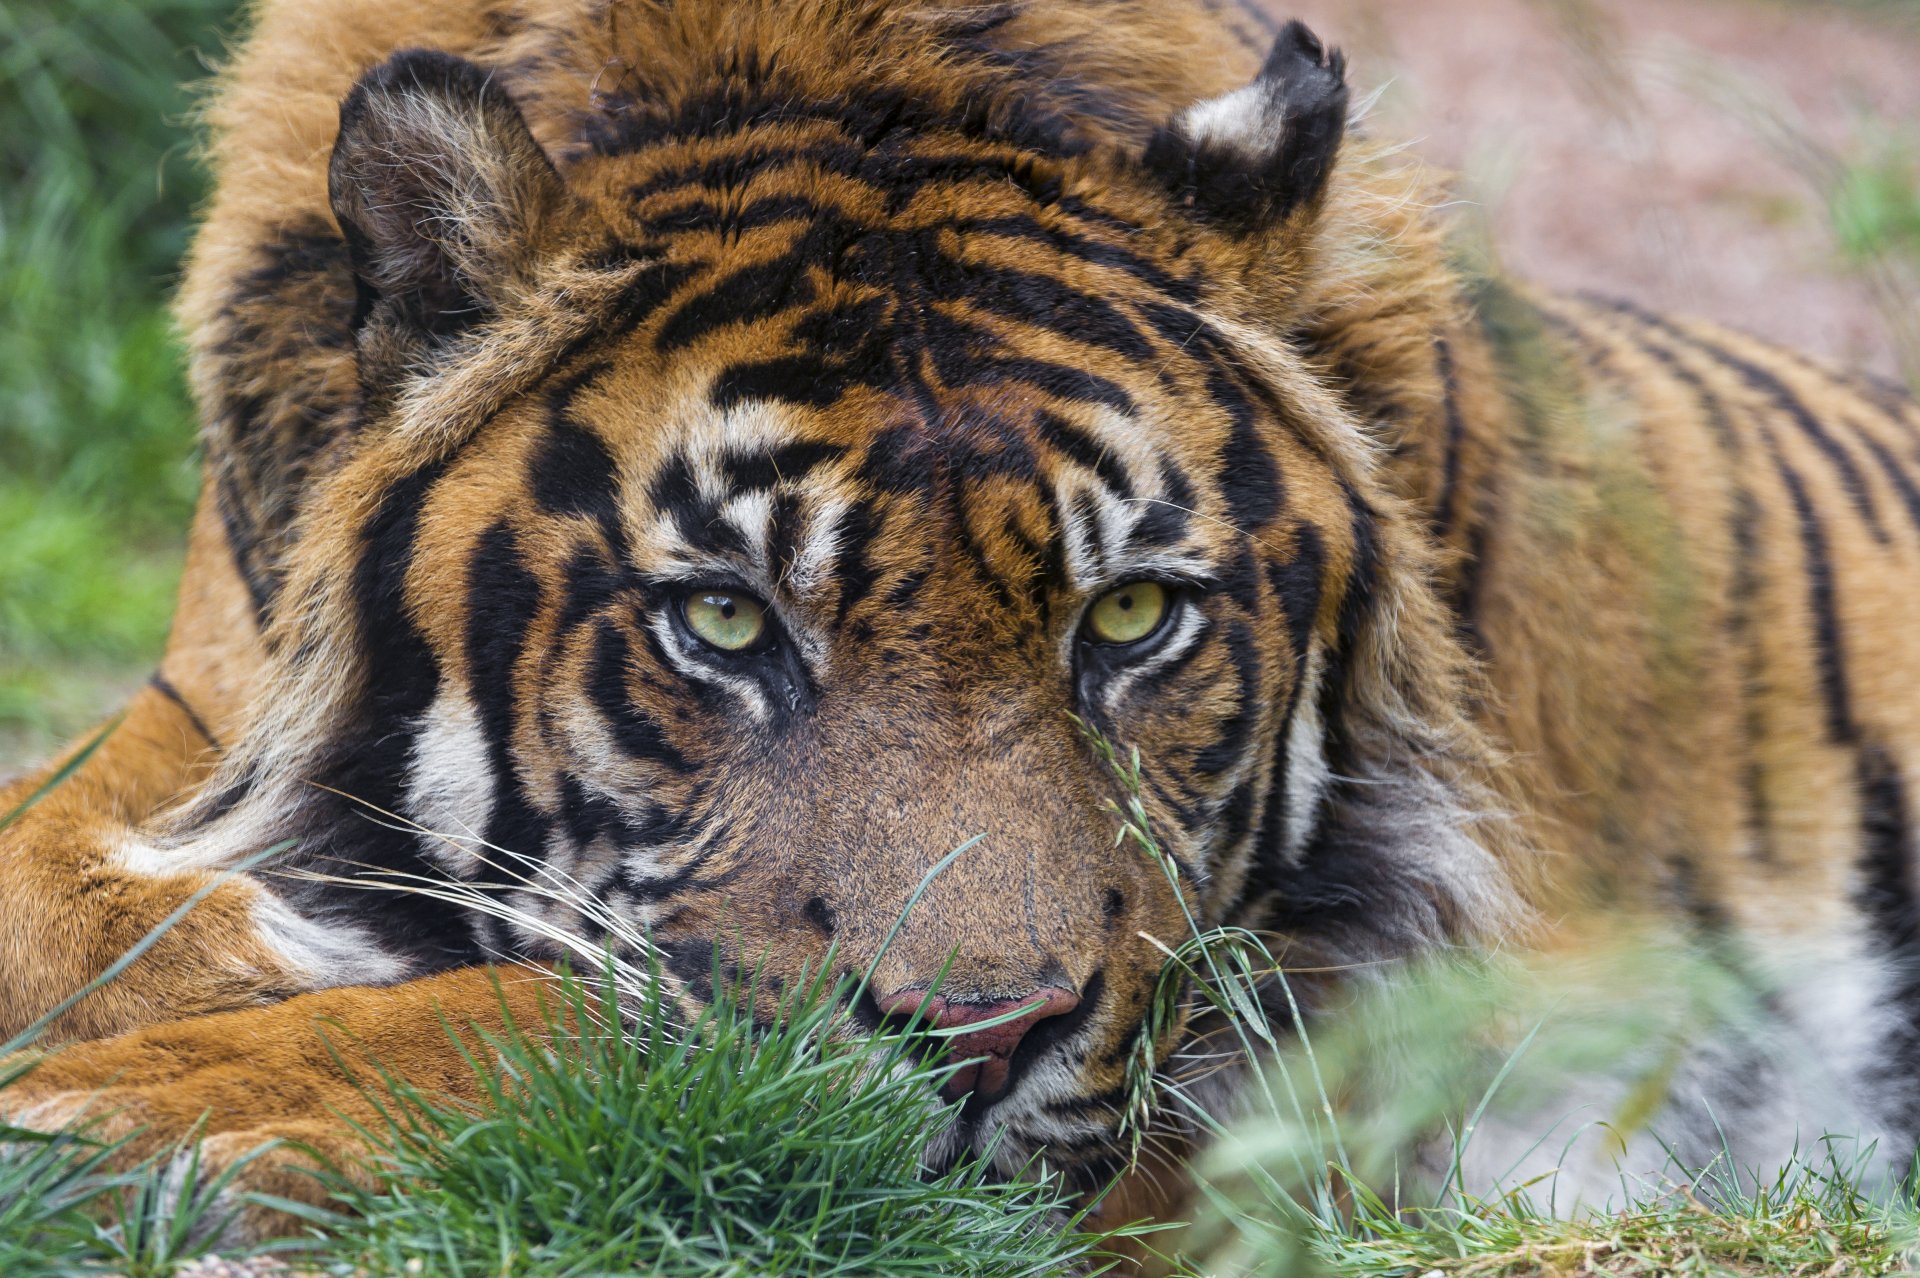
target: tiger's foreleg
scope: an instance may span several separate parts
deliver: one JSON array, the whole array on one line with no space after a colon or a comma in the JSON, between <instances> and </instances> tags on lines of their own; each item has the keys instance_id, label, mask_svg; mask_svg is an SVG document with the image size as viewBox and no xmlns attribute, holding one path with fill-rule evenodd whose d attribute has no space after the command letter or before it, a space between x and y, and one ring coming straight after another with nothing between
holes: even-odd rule
<instances>
[{"instance_id":1,"label":"tiger's foreleg","mask_svg":"<svg viewBox=\"0 0 1920 1278\"><path fill-rule=\"evenodd\" d=\"M553 985L538 972L469 967L393 987L329 989L262 1008L201 1017L59 1049L0 1095L0 1118L44 1131L83 1123L94 1138L124 1141L119 1162L172 1158L179 1173L192 1162L203 1183L239 1163L212 1216L237 1213L227 1229L228 1241L254 1241L299 1231L297 1219L246 1198L254 1193L325 1206L328 1185L312 1173L321 1166L364 1182L367 1147L362 1130L382 1136L395 1103L386 1080L399 1078L437 1104L478 1105L490 1052L481 1034L498 1040L516 1026L540 1034L549 1023Z\"/></svg>"},{"instance_id":2,"label":"tiger's foreleg","mask_svg":"<svg viewBox=\"0 0 1920 1278\"><path fill-rule=\"evenodd\" d=\"M280 938L286 911L262 886L241 874L224 880L211 871L167 872L144 848L137 825L157 807L194 785L209 765L211 748L186 711L159 684L137 693L124 717L85 763L17 816L0 837L0 1036L1 1043L24 1030L93 981L196 894L203 898L159 936L146 953L118 976L60 1015L47 1029L48 1040L102 1037L162 1021L276 1001L313 985ZM15 811L60 770L58 764L0 791L0 816Z\"/></svg>"},{"instance_id":3,"label":"tiger's foreleg","mask_svg":"<svg viewBox=\"0 0 1920 1278\"><path fill-rule=\"evenodd\" d=\"M0 790L0 821L14 815L0 835L0 1043L14 1037L94 980L197 893L205 896L123 973L48 1025L44 1042L101 1037L164 1021L274 1002L305 990L342 983L342 973L317 970L324 941L257 879L178 864L140 833L155 816L205 783L223 752L245 729L265 658L251 606L207 500L194 528L171 641L159 674L138 693L92 755L24 810L20 808L61 772L61 761Z\"/></svg>"}]
</instances>

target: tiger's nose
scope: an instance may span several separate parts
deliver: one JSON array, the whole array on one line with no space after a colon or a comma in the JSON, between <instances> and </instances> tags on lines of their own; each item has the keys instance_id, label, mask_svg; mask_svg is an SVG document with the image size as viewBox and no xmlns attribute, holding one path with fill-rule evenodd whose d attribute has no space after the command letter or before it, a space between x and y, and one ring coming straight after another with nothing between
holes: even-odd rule
<instances>
[{"instance_id":1,"label":"tiger's nose","mask_svg":"<svg viewBox=\"0 0 1920 1278\"><path fill-rule=\"evenodd\" d=\"M980 1030L958 1034L946 1040L950 1059L962 1063L942 1088L942 1097L955 1102L973 1092L988 1100L996 1099L1009 1088L1013 1053L1031 1029L1041 1021L1072 1012L1082 1001L1076 992L1057 986L1044 986L1020 998L979 1001L958 1001L917 989L904 989L876 999L884 1017L905 1021L918 1014L919 1025L948 1031L983 1022L1001 1020Z\"/></svg>"}]
</instances>

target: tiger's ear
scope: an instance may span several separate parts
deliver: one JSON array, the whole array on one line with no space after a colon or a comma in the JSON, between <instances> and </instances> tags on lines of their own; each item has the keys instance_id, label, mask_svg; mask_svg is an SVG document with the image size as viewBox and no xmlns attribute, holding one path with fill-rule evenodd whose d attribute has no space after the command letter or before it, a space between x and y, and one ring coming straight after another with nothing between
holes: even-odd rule
<instances>
[{"instance_id":1,"label":"tiger's ear","mask_svg":"<svg viewBox=\"0 0 1920 1278\"><path fill-rule=\"evenodd\" d=\"M357 284L356 332L371 320L401 339L446 337L488 317L502 284L525 271L542 230L568 202L564 185L512 100L479 65L435 50L406 50L368 71L344 100L329 169L330 203L347 245Z\"/></svg>"},{"instance_id":2,"label":"tiger's ear","mask_svg":"<svg viewBox=\"0 0 1920 1278\"><path fill-rule=\"evenodd\" d=\"M1304 24L1292 20L1279 34L1255 81L1241 89L1188 106L1155 132L1143 160L1192 210L1237 230L1258 231L1283 222L1300 209L1316 210L1344 135L1349 96L1343 53L1328 49Z\"/></svg>"}]
</instances>

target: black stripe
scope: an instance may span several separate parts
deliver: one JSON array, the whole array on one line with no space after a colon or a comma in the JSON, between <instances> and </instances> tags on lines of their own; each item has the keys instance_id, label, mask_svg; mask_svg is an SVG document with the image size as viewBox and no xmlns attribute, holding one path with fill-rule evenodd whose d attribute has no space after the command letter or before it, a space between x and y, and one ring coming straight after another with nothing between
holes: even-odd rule
<instances>
[{"instance_id":1,"label":"black stripe","mask_svg":"<svg viewBox=\"0 0 1920 1278\"><path fill-rule=\"evenodd\" d=\"M1130 529L1129 546L1172 546L1182 541L1186 536L1194 516L1196 497L1192 482L1178 465L1169 459L1162 458L1157 467L1162 497L1146 499L1149 506Z\"/></svg>"},{"instance_id":2,"label":"black stripe","mask_svg":"<svg viewBox=\"0 0 1920 1278\"><path fill-rule=\"evenodd\" d=\"M971 260L959 265L966 275L963 298L970 305L1053 333L1068 340L1109 350L1124 358L1145 361L1154 353L1144 334L1112 304L1099 297L1076 288L1055 277Z\"/></svg>"},{"instance_id":3,"label":"black stripe","mask_svg":"<svg viewBox=\"0 0 1920 1278\"><path fill-rule=\"evenodd\" d=\"M1746 442L1736 430L1721 399L1695 370L1687 366L1674 352L1659 344L1644 324L1638 324L1628 334L1635 348L1659 363L1668 374L1688 389L1723 457L1733 507L1729 521L1729 538L1733 552L1733 571L1729 589L1729 633L1741 659L1740 692L1743 701L1742 780L1746 824L1756 858L1765 864L1776 860L1772 839L1772 808L1757 745L1767 735L1760 708L1764 676L1763 663L1752 615L1760 589L1758 563L1761 508L1751 489L1742 480L1741 463L1746 454Z\"/></svg>"},{"instance_id":4,"label":"black stripe","mask_svg":"<svg viewBox=\"0 0 1920 1278\"><path fill-rule=\"evenodd\" d=\"M792 193L760 198L744 206L734 206L723 200L700 196L686 203L656 212L640 215L639 220L653 233L663 235L708 231L737 234L792 220L810 220L836 212L814 201Z\"/></svg>"},{"instance_id":5,"label":"black stripe","mask_svg":"<svg viewBox=\"0 0 1920 1278\"><path fill-rule=\"evenodd\" d=\"M1866 369L1840 370L1818 361L1799 351L1783 350L1782 354L1810 375L1819 378L1830 386L1851 394L1882 415L1912 442L1920 442L1920 428L1916 428L1914 417L1919 407L1906 386Z\"/></svg>"},{"instance_id":6,"label":"black stripe","mask_svg":"<svg viewBox=\"0 0 1920 1278\"><path fill-rule=\"evenodd\" d=\"M768 557L780 579L784 579L797 563L808 523L804 504L799 495L790 488L781 488L773 495L767 535Z\"/></svg>"},{"instance_id":7,"label":"black stripe","mask_svg":"<svg viewBox=\"0 0 1920 1278\"><path fill-rule=\"evenodd\" d=\"M843 457L847 450L844 446L824 441L796 440L770 450L729 454L722 459L722 471L729 485L736 490L771 489L782 481L792 483L803 479L819 466Z\"/></svg>"},{"instance_id":8,"label":"black stripe","mask_svg":"<svg viewBox=\"0 0 1920 1278\"><path fill-rule=\"evenodd\" d=\"M1916 529L1920 529L1920 489L1904 466L1885 445L1864 430L1858 430L1857 435L1866 446L1883 473L1899 495L1903 506Z\"/></svg>"},{"instance_id":9,"label":"black stripe","mask_svg":"<svg viewBox=\"0 0 1920 1278\"><path fill-rule=\"evenodd\" d=\"M1357 644L1359 630L1372 609L1379 578L1380 556L1376 514L1350 482L1342 477L1341 486L1349 508L1350 528L1353 546L1351 566L1344 584L1337 624L1337 651L1343 656L1352 652Z\"/></svg>"},{"instance_id":10,"label":"black stripe","mask_svg":"<svg viewBox=\"0 0 1920 1278\"><path fill-rule=\"evenodd\" d=\"M1312 525L1302 522L1294 529L1294 553L1285 560L1270 563L1267 569L1268 580L1278 606L1289 628L1288 640L1294 663L1294 678L1303 678L1306 659L1325 584L1326 558L1324 544L1318 530Z\"/></svg>"},{"instance_id":11,"label":"black stripe","mask_svg":"<svg viewBox=\"0 0 1920 1278\"><path fill-rule=\"evenodd\" d=\"M193 729L217 751L225 752L220 740L215 736L164 673L157 672L150 677L149 684L153 689L176 706L188 719Z\"/></svg>"},{"instance_id":12,"label":"black stripe","mask_svg":"<svg viewBox=\"0 0 1920 1278\"><path fill-rule=\"evenodd\" d=\"M1456 521L1454 507L1461 472L1465 425L1458 403L1457 371L1450 344L1443 336L1434 340L1435 359L1442 386L1444 422L1444 441L1442 459L1442 481L1432 515L1433 537L1439 541L1446 541Z\"/></svg>"},{"instance_id":13,"label":"black stripe","mask_svg":"<svg viewBox=\"0 0 1920 1278\"><path fill-rule=\"evenodd\" d=\"M1060 226L1046 225L1032 215L1012 215L994 218L957 219L950 223L954 231L1030 241L1042 244L1088 263L1121 271L1157 292L1189 304L1199 301L1200 288L1195 281L1174 275L1155 263L1118 246L1086 236ZM1126 233L1137 234L1137 228L1126 227Z\"/></svg>"},{"instance_id":14,"label":"black stripe","mask_svg":"<svg viewBox=\"0 0 1920 1278\"><path fill-rule=\"evenodd\" d=\"M1855 735L1835 594L1834 571L1826 534L1802 479L1785 459L1772 432L1763 428L1762 437L1773 462L1789 494L1799 526L1814 630L1817 670L1825 706L1829 739L1837 743L1851 743Z\"/></svg>"},{"instance_id":15,"label":"black stripe","mask_svg":"<svg viewBox=\"0 0 1920 1278\"><path fill-rule=\"evenodd\" d=\"M836 532L837 560L835 576L840 588L835 620L836 626L844 625L850 613L871 593L879 574L870 557L871 542L879 530L880 522L870 501L859 500L848 508Z\"/></svg>"},{"instance_id":16,"label":"black stripe","mask_svg":"<svg viewBox=\"0 0 1920 1278\"><path fill-rule=\"evenodd\" d=\"M1817 673L1821 687L1829 738L1836 743L1849 743L1856 738L1836 596L1835 572L1827 534L1803 479L1787 460L1774 434L1763 418L1754 420L1771 462L1787 490L1795 515L1803 553L1815 642ZM1791 393L1771 375L1684 331L1664 319L1626 303L1604 301L1600 303L1661 332L1725 366L1757 389L1776 388L1778 393L1769 397L1806 429L1830 440ZM1860 477L1847 458L1845 464L1858 490ZM1881 541L1886 539L1875 519L1873 526Z\"/></svg>"},{"instance_id":17,"label":"black stripe","mask_svg":"<svg viewBox=\"0 0 1920 1278\"><path fill-rule=\"evenodd\" d=\"M976 577L992 591L1000 604L1010 612L1018 608L1018 602L1012 585L994 570L985 549L974 535L968 513L965 489L958 484L946 488L950 525L957 548L973 570Z\"/></svg>"},{"instance_id":18,"label":"black stripe","mask_svg":"<svg viewBox=\"0 0 1920 1278\"><path fill-rule=\"evenodd\" d=\"M1293 669L1270 766L1270 773L1241 904L1277 888L1291 868L1282 854L1289 838L1286 797L1290 783L1290 745L1308 672L1307 663L1313 627L1325 586L1325 550L1318 530L1302 522L1295 530L1295 552L1287 561L1268 564L1267 574L1276 604L1288 623Z\"/></svg>"},{"instance_id":19,"label":"black stripe","mask_svg":"<svg viewBox=\"0 0 1920 1278\"><path fill-rule=\"evenodd\" d=\"M753 552L739 529L719 516L714 504L702 496L690 461L685 453L676 452L662 463L649 482L648 495L655 510L668 515L683 543L689 548L713 553L749 555Z\"/></svg>"},{"instance_id":20,"label":"black stripe","mask_svg":"<svg viewBox=\"0 0 1920 1278\"><path fill-rule=\"evenodd\" d=\"M1042 442L1096 475L1106 487L1122 498L1130 497L1134 490L1124 467L1111 452L1081 428L1052 412L1041 410L1034 417L1036 431Z\"/></svg>"},{"instance_id":21,"label":"black stripe","mask_svg":"<svg viewBox=\"0 0 1920 1278\"><path fill-rule=\"evenodd\" d=\"M1631 314L1719 362L1744 380L1752 389L1770 399L1829 460L1839 477L1850 501L1877 540L1883 544L1889 540L1867 482L1851 455L1780 378L1771 372L1710 341L1627 303L1603 301L1604 305Z\"/></svg>"},{"instance_id":22,"label":"black stripe","mask_svg":"<svg viewBox=\"0 0 1920 1278\"><path fill-rule=\"evenodd\" d=\"M571 554L563 569L561 603L553 638L555 651L580 626L610 605L620 590L635 584L631 573L621 565L610 565L606 555L600 549L583 547Z\"/></svg>"},{"instance_id":23,"label":"black stripe","mask_svg":"<svg viewBox=\"0 0 1920 1278\"><path fill-rule=\"evenodd\" d=\"M1208 377L1208 391L1215 404L1228 416L1230 424L1229 436L1220 453L1218 482L1230 522L1241 534L1251 534L1269 524L1285 503L1286 489L1279 468L1260 437L1253 400L1235 377L1218 367Z\"/></svg>"},{"instance_id":24,"label":"black stripe","mask_svg":"<svg viewBox=\"0 0 1920 1278\"><path fill-rule=\"evenodd\" d=\"M1217 738L1196 752L1192 766L1201 776L1212 777L1226 772L1241 762L1263 708L1260 696L1261 664L1250 627L1243 621L1236 620L1226 627L1223 642L1236 676L1236 709L1219 727Z\"/></svg>"},{"instance_id":25,"label":"black stripe","mask_svg":"<svg viewBox=\"0 0 1920 1278\"><path fill-rule=\"evenodd\" d=\"M723 81L677 100L665 96L629 96L623 111L594 113L582 138L598 155L625 154L681 139L737 136L753 129L811 123L835 124L863 151L862 162L879 163L898 155L900 147L881 147L883 140L946 132L974 140L1001 144L1039 156L1062 159L1085 153L1088 145L1074 134L1070 123L1035 103L1026 110L1010 110L989 85L949 110L929 98L882 86L858 85L828 98L807 94L768 60L757 67L736 66Z\"/></svg>"},{"instance_id":26,"label":"black stripe","mask_svg":"<svg viewBox=\"0 0 1920 1278\"><path fill-rule=\"evenodd\" d=\"M335 738L320 772L323 780L355 802L326 798L294 855L360 878L388 870L433 878L445 876L424 854L414 833L371 818L361 803L400 812L418 723L438 693L440 661L415 622L405 596L406 578L413 564L422 509L451 462L447 458L421 468L390 486L362 533L360 555L351 577L357 632L362 647L363 685L345 731ZM357 924L368 926L395 952L412 955L422 972L486 961L469 915L415 893L357 891L294 879L279 886L311 918L346 910Z\"/></svg>"},{"instance_id":27,"label":"black stripe","mask_svg":"<svg viewBox=\"0 0 1920 1278\"><path fill-rule=\"evenodd\" d=\"M708 188L720 191L741 189L765 171L787 165L814 164L836 174L850 174L857 169L860 157L858 147L839 139L799 145L760 140L710 159L662 170L628 188L626 197L636 204L665 193L688 187Z\"/></svg>"},{"instance_id":28,"label":"black stripe","mask_svg":"<svg viewBox=\"0 0 1920 1278\"><path fill-rule=\"evenodd\" d=\"M663 353L682 349L723 328L767 319L811 303L816 295L812 276L806 268L814 261L831 261L856 232L838 220L823 220L808 229L786 253L707 282L678 305L661 324L654 336L654 347Z\"/></svg>"},{"instance_id":29,"label":"black stripe","mask_svg":"<svg viewBox=\"0 0 1920 1278\"><path fill-rule=\"evenodd\" d=\"M482 535L470 561L466 589L465 651L469 694L476 708L486 747L494 805L485 833L486 842L512 856L540 858L549 852L550 823L534 806L515 762L514 734L520 697L516 681L530 626L540 599L539 583L523 561L511 526L499 521Z\"/></svg>"},{"instance_id":30,"label":"black stripe","mask_svg":"<svg viewBox=\"0 0 1920 1278\"><path fill-rule=\"evenodd\" d=\"M529 485L538 506L553 515L585 517L599 524L614 560L624 563L627 543L620 515L618 467L609 448L595 431L572 416L574 399L610 368L599 362L557 383L547 395L548 430L529 466Z\"/></svg>"},{"instance_id":31,"label":"black stripe","mask_svg":"<svg viewBox=\"0 0 1920 1278\"><path fill-rule=\"evenodd\" d=\"M682 775L692 769L688 760L667 738L658 723L633 703L628 691L627 674L631 661L631 647L623 630L608 619L599 621L587 691L613 735L616 744L628 758L656 763Z\"/></svg>"},{"instance_id":32,"label":"black stripe","mask_svg":"<svg viewBox=\"0 0 1920 1278\"><path fill-rule=\"evenodd\" d=\"M219 468L215 489L215 502L234 567L248 593L256 624L264 633L270 620L278 585L261 562L260 548L251 523L246 517L236 475L231 465Z\"/></svg>"},{"instance_id":33,"label":"black stripe","mask_svg":"<svg viewBox=\"0 0 1920 1278\"><path fill-rule=\"evenodd\" d=\"M1920 891L1916 890L1915 855L1911 808L1903 776L1896 760L1880 745L1869 742L1860 749L1856 775L1862 846L1856 902L1869 921L1889 961L1889 1002L1898 1019L1882 1040L1874 1079L1893 1093L1898 1127L1911 1139L1920 1131L1920 1076L1916 1076L1913 1063L1920 1058ZM1912 1149L1890 1151L1898 1156L1911 1158Z\"/></svg>"}]
</instances>

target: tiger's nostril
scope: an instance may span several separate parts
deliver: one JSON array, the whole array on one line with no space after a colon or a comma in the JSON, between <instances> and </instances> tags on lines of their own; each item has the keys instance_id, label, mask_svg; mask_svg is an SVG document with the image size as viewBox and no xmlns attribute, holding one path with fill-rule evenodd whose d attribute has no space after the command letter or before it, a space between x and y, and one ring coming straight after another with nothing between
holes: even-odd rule
<instances>
[{"instance_id":1,"label":"tiger's nostril","mask_svg":"<svg viewBox=\"0 0 1920 1278\"><path fill-rule=\"evenodd\" d=\"M957 1033L947 1040L950 1060L971 1062L956 1070L941 1092L946 1099L959 1100L972 1091L992 1100L1008 1088L1011 1056L1029 1030L1043 1020L1072 1012L1081 1002L1079 994L1061 986L1043 986L1020 998L973 1001L958 1001L920 989L904 988L876 999L883 1016L902 1021L916 1017L927 1028L952 1031L983 1022L1001 1021L976 1031Z\"/></svg>"}]
</instances>

